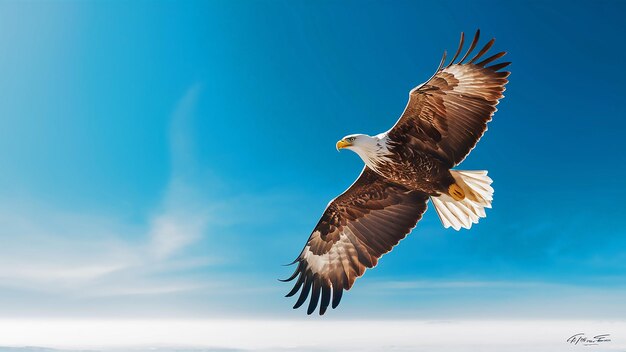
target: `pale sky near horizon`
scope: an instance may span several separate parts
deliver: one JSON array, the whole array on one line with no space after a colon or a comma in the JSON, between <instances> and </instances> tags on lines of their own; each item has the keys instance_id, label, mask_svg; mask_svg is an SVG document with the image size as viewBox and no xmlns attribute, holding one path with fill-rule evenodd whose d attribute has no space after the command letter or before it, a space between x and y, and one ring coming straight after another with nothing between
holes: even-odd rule
<instances>
[{"instance_id":1,"label":"pale sky near horizon","mask_svg":"<svg viewBox=\"0 0 626 352\"><path fill-rule=\"evenodd\" d=\"M489 169L495 188L494 206L472 231L444 230L431 208L411 235L362 278L325 319L619 319L626 316L626 231L623 226L626 160L624 89L626 71L619 66L626 49L623 27L624 2L470 2L352 1L235 1L137 2L36 1L0 3L0 290L0 319L74 318L289 319L306 317L303 310L292 311L294 300L282 297L292 286L276 281L289 275L293 268L280 266L295 259L328 201L348 187L363 167L356 154L335 152L335 141L348 133L378 133L390 128L404 107L409 89L431 76L444 50L455 50L460 32L481 29L484 41L496 36L495 50L509 50L511 81L486 135L460 169Z\"/></svg>"},{"instance_id":2,"label":"pale sky near horizon","mask_svg":"<svg viewBox=\"0 0 626 352\"><path fill-rule=\"evenodd\" d=\"M107 352L164 352L307 351L360 351L495 352L560 352L580 350L591 352L608 352L623 351L626 347L626 321L554 320L375 320L314 321L310 320L235 320L231 319L209 320L162 320L158 319L142 320L79 320L17 319L13 320L0 320L0 351L5 351L1 344L17 347L5 352L47 352L36 348L23 346L39 346L70 351L83 350ZM603 335L590 343L577 337L594 338Z\"/></svg>"}]
</instances>

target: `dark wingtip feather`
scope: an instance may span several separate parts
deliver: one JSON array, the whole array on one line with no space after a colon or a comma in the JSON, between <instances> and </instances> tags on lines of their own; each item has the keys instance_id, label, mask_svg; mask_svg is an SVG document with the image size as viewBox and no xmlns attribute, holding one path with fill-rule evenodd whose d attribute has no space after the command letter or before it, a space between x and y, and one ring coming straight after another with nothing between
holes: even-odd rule
<instances>
[{"instance_id":1,"label":"dark wingtip feather","mask_svg":"<svg viewBox=\"0 0 626 352\"><path fill-rule=\"evenodd\" d=\"M307 272L306 275L303 274L304 278L305 277L304 282L305 280L304 286L298 299L293 308L296 309L300 307L306 300L309 294L310 288L311 290L312 278L310 272Z\"/></svg>"},{"instance_id":2,"label":"dark wingtip feather","mask_svg":"<svg viewBox=\"0 0 626 352\"><path fill-rule=\"evenodd\" d=\"M482 49L469 61L469 65L473 63L488 51L493 45L495 41L495 38L492 38L488 43L484 45Z\"/></svg>"},{"instance_id":3,"label":"dark wingtip feather","mask_svg":"<svg viewBox=\"0 0 626 352\"><path fill-rule=\"evenodd\" d=\"M302 272L298 279L291 291L288 293L287 293L285 297L290 297L296 294L304 282L306 275L303 273Z\"/></svg>"},{"instance_id":4,"label":"dark wingtip feather","mask_svg":"<svg viewBox=\"0 0 626 352\"><path fill-rule=\"evenodd\" d=\"M287 264L282 264L282 266L290 266L302 260L301 259L300 257L297 257L295 260Z\"/></svg>"},{"instance_id":5,"label":"dark wingtip feather","mask_svg":"<svg viewBox=\"0 0 626 352\"><path fill-rule=\"evenodd\" d=\"M510 62L504 62L502 63L496 64L488 67L488 68L494 70L492 71L497 71L501 69L510 65L512 63Z\"/></svg>"},{"instance_id":6,"label":"dark wingtip feather","mask_svg":"<svg viewBox=\"0 0 626 352\"><path fill-rule=\"evenodd\" d=\"M429 79L421 85L417 87L420 87L425 85L429 82L440 72L443 67L443 66L445 63L446 56L447 54L445 50L442 57L442 59L437 69Z\"/></svg>"},{"instance_id":7,"label":"dark wingtip feather","mask_svg":"<svg viewBox=\"0 0 626 352\"><path fill-rule=\"evenodd\" d=\"M332 308L335 309L339 304L341 300L343 292L343 288L339 286L333 286L333 291Z\"/></svg>"},{"instance_id":8,"label":"dark wingtip feather","mask_svg":"<svg viewBox=\"0 0 626 352\"><path fill-rule=\"evenodd\" d=\"M331 296L331 288L328 283L324 283L323 285L322 283L322 290L321 297L320 310L319 314L322 315L325 313L329 305Z\"/></svg>"},{"instance_id":9,"label":"dark wingtip feather","mask_svg":"<svg viewBox=\"0 0 626 352\"><path fill-rule=\"evenodd\" d=\"M312 314L315 310L317 306L320 296L321 285L321 281L317 274L313 277L313 286L311 296L307 310L308 315Z\"/></svg>"},{"instance_id":10,"label":"dark wingtip feather","mask_svg":"<svg viewBox=\"0 0 626 352\"><path fill-rule=\"evenodd\" d=\"M506 55L508 53L504 51L495 54L482 61L478 63L477 62L477 66L486 67L484 66Z\"/></svg>"},{"instance_id":11,"label":"dark wingtip feather","mask_svg":"<svg viewBox=\"0 0 626 352\"><path fill-rule=\"evenodd\" d=\"M444 51L442 57L442 58L439 65L437 70L435 71L438 72L442 69L445 64L447 53L444 49Z\"/></svg>"},{"instance_id":12,"label":"dark wingtip feather","mask_svg":"<svg viewBox=\"0 0 626 352\"><path fill-rule=\"evenodd\" d=\"M278 279L278 281L283 282L287 282L291 281L300 273L301 265L299 265L294 271L290 277L286 279Z\"/></svg>"},{"instance_id":13,"label":"dark wingtip feather","mask_svg":"<svg viewBox=\"0 0 626 352\"><path fill-rule=\"evenodd\" d=\"M461 32L460 40L458 48L455 54L450 62L446 68L447 68L454 64L454 60L455 61L462 50L464 43L464 32Z\"/></svg>"},{"instance_id":14,"label":"dark wingtip feather","mask_svg":"<svg viewBox=\"0 0 626 352\"><path fill-rule=\"evenodd\" d=\"M480 29L478 29L470 46L468 50L461 60L457 63L461 65L464 61L470 54L473 51L477 44L480 36Z\"/></svg>"}]
</instances>

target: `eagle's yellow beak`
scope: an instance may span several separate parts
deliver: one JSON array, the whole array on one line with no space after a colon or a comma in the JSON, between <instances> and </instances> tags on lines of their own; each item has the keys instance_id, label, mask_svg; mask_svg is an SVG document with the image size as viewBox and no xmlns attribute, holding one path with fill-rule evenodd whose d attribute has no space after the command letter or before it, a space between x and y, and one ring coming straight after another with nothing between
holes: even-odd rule
<instances>
[{"instance_id":1,"label":"eagle's yellow beak","mask_svg":"<svg viewBox=\"0 0 626 352\"><path fill-rule=\"evenodd\" d=\"M339 150L352 145L351 143L343 139L336 143L336 147L338 151Z\"/></svg>"}]
</instances>

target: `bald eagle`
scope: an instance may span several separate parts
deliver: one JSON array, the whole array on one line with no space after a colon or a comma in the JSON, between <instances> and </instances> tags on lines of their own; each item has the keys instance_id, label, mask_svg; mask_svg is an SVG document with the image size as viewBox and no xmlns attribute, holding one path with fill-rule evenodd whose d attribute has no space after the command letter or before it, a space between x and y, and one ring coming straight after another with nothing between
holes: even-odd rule
<instances>
[{"instance_id":1,"label":"bald eagle","mask_svg":"<svg viewBox=\"0 0 626 352\"><path fill-rule=\"evenodd\" d=\"M322 316L330 305L337 308L344 290L350 289L358 277L362 276L367 268L373 268L384 254L388 252L414 228L426 210L429 198L445 228L468 229L486 215L485 208L491 208L493 189L486 171L463 171L451 169L463 161L485 132L505 89L510 72L500 71L511 63L507 62L489 65L507 53L500 52L479 61L495 43L493 38L474 56L469 58L478 43L480 31L477 31L467 51L460 60L456 61L463 48L465 34L461 33L460 43L452 60L446 65L446 52L434 75L424 83L411 90L406 108L397 122L389 131L373 136L358 134L348 135L335 144L338 149L352 150L364 161L365 165L358 179L344 192L329 203L299 256L292 264L298 264L295 272L286 281L297 279L287 298L301 292L293 309L300 307L310 295L307 314L314 312L319 302L319 312Z\"/></svg>"}]
</instances>

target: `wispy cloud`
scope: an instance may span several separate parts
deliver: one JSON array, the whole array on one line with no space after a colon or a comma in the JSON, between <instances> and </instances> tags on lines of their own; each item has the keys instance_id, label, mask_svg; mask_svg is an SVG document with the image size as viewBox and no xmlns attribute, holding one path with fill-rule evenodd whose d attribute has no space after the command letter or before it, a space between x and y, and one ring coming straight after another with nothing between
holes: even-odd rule
<instances>
[{"instance_id":1,"label":"wispy cloud","mask_svg":"<svg viewBox=\"0 0 626 352\"><path fill-rule=\"evenodd\" d=\"M134 295L150 295L195 290L206 286L183 277L171 278L159 274L208 265L215 262L210 253L200 257L176 257L191 245L208 236L214 201L206 197L206 193L199 190L193 177L195 165L189 132L200 88L194 85L182 97L173 111L170 128L170 146L171 176L161 200L147 217L144 225L129 224L118 217L105 214L88 214L80 210L60 210L55 207L37 202L23 202L19 204L0 204L0 219L3 225L0 234L3 244L0 248L0 287L43 292L63 292L81 296Z\"/></svg>"},{"instance_id":2,"label":"wispy cloud","mask_svg":"<svg viewBox=\"0 0 626 352\"><path fill-rule=\"evenodd\" d=\"M200 238L203 232L207 228L208 218L204 213L188 215L177 209L173 211L171 210L157 216L151 220L151 227L149 236L151 240L151 252L158 258L166 258L180 250L188 246Z\"/></svg>"},{"instance_id":3,"label":"wispy cloud","mask_svg":"<svg viewBox=\"0 0 626 352\"><path fill-rule=\"evenodd\" d=\"M179 102L172 116L170 127L170 161L172 166L170 180L159 211L150 221L150 251L159 259L166 258L198 240L206 230L209 224L210 212L209 206L212 202L197 195L201 193L194 184L193 170L197 169L190 132L192 120L200 89L200 85L193 85L186 93Z\"/></svg>"}]
</instances>

